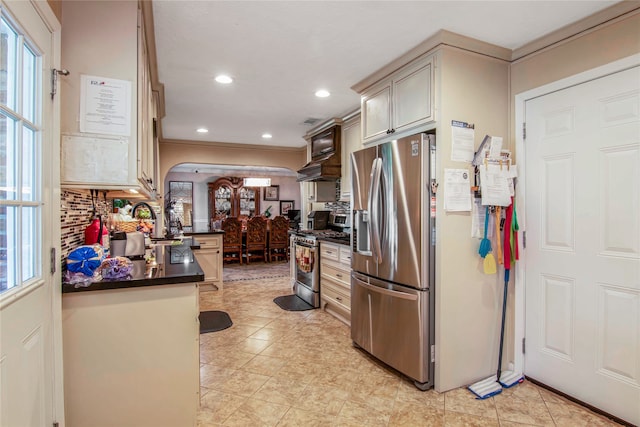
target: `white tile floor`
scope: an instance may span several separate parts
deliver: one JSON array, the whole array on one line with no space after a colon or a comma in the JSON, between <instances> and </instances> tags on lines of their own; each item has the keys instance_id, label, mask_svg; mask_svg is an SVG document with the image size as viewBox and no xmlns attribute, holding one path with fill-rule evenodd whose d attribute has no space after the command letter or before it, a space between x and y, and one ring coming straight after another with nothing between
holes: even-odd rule
<instances>
[{"instance_id":1,"label":"white tile floor","mask_svg":"<svg viewBox=\"0 0 640 427\"><path fill-rule=\"evenodd\" d=\"M480 401L464 388L441 394L434 391L420 392L408 380L352 347L347 326L320 310L289 312L281 310L272 300L277 296L291 294L288 278L282 277L225 283L223 291L201 292L201 310L222 310L228 312L234 323L232 327L223 331L201 335L201 407L198 418L198 426L440 426L604 426L617 424L528 382L506 390L495 397Z\"/></svg>"}]
</instances>

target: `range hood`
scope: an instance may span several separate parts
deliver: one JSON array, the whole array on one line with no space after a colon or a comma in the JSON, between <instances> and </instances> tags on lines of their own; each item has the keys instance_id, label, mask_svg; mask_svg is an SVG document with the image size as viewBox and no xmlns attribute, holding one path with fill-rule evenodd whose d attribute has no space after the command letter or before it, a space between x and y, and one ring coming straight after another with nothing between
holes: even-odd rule
<instances>
[{"instance_id":1,"label":"range hood","mask_svg":"<svg viewBox=\"0 0 640 427\"><path fill-rule=\"evenodd\" d=\"M305 165L302 169L298 170L298 177L297 181L301 182L306 181L335 181L341 177L341 168L340 153L331 153L324 156L318 157Z\"/></svg>"},{"instance_id":2,"label":"range hood","mask_svg":"<svg viewBox=\"0 0 640 427\"><path fill-rule=\"evenodd\" d=\"M341 148L340 141L341 129L339 125L334 125L313 135L310 139L311 161L298 171L298 181L335 181L341 177Z\"/></svg>"}]
</instances>

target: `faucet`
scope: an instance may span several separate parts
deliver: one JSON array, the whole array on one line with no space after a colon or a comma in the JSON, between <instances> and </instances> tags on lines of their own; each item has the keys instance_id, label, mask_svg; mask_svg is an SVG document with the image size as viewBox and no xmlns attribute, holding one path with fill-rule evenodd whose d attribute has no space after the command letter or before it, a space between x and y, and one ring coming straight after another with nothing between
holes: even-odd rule
<instances>
[{"instance_id":1,"label":"faucet","mask_svg":"<svg viewBox=\"0 0 640 427\"><path fill-rule=\"evenodd\" d=\"M144 202L137 202L132 208L131 213L131 217L135 219L135 213L136 209L140 206L144 206L147 207L150 212L151 216L151 219L156 220L156 215L154 210L148 203Z\"/></svg>"}]
</instances>

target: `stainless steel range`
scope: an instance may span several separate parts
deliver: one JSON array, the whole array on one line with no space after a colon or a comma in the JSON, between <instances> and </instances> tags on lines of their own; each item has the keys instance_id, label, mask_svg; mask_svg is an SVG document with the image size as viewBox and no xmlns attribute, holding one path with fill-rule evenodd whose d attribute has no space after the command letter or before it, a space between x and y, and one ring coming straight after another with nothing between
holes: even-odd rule
<instances>
[{"instance_id":1,"label":"stainless steel range","mask_svg":"<svg viewBox=\"0 0 640 427\"><path fill-rule=\"evenodd\" d=\"M304 300L315 308L320 308L320 287L319 264L319 239L328 239L349 242L350 234L344 231L340 231L333 229L326 229L322 230L298 230L294 236L295 278L293 287L296 295ZM344 229L340 226L339 230Z\"/></svg>"}]
</instances>

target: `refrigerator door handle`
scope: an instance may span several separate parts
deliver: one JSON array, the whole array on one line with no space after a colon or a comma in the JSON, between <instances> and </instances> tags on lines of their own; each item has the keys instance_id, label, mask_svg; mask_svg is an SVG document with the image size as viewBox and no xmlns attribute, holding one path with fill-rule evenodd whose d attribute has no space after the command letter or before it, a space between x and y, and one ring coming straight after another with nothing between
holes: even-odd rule
<instances>
[{"instance_id":1,"label":"refrigerator door handle","mask_svg":"<svg viewBox=\"0 0 640 427\"><path fill-rule=\"evenodd\" d=\"M382 261L379 222L379 204L380 182L382 170L382 159L378 157L373 160L371 174L368 205L368 209L370 214L371 222L369 229L370 240L374 243L372 249L374 261L379 265Z\"/></svg>"},{"instance_id":2,"label":"refrigerator door handle","mask_svg":"<svg viewBox=\"0 0 640 427\"><path fill-rule=\"evenodd\" d=\"M374 285L370 285L370 284L363 281L354 275L351 277L361 286L374 292L384 294L395 298L399 298L413 301L418 299L418 294L409 294L388 289L379 287Z\"/></svg>"}]
</instances>

